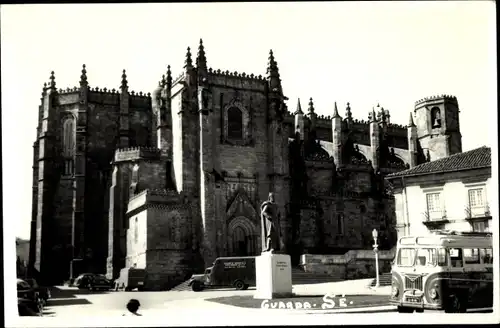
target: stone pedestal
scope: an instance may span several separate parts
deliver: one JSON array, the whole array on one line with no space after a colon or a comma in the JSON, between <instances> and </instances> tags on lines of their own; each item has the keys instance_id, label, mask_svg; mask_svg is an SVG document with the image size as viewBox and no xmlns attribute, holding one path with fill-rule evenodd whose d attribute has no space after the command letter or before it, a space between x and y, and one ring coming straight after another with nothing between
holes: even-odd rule
<instances>
[{"instance_id":1,"label":"stone pedestal","mask_svg":"<svg viewBox=\"0 0 500 328\"><path fill-rule=\"evenodd\" d=\"M292 297L292 285L291 260L290 256L285 254L274 254L267 252L265 252L256 258L256 292L253 298L260 299L270 299Z\"/></svg>"}]
</instances>

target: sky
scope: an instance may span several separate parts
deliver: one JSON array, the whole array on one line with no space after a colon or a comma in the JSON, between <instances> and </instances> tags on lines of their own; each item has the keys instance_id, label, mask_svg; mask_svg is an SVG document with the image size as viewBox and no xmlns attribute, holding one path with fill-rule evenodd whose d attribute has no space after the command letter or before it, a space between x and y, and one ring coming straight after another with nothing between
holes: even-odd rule
<instances>
[{"instance_id":1,"label":"sky","mask_svg":"<svg viewBox=\"0 0 500 328\"><path fill-rule=\"evenodd\" d=\"M354 118L367 120L369 110L378 104L391 111L391 122L406 125L416 100L438 94L455 95L459 101L463 151L486 145L496 150L497 126L495 5L493 1L407 2L234 3L111 4L1 5L1 54L3 202L5 236L29 238L31 220L33 145L35 141L38 111L43 83L48 82L51 70L55 72L57 89L78 86L82 65L86 63L89 86L112 89L119 87L123 68L127 70L129 90L152 92L170 64L174 78L181 73L187 46L195 54L201 37L204 43L209 68L265 75L269 49L274 51L290 112L294 111L299 97L304 109L312 96L317 114L331 115L336 101L342 116L349 101Z\"/></svg>"}]
</instances>

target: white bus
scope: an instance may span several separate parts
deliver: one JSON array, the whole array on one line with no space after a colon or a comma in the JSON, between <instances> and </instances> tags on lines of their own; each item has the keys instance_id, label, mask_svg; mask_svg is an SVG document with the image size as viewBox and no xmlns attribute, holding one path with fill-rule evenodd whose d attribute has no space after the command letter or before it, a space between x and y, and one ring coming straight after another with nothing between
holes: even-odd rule
<instances>
[{"instance_id":1,"label":"white bus","mask_svg":"<svg viewBox=\"0 0 500 328\"><path fill-rule=\"evenodd\" d=\"M492 233L459 232L451 231L436 231L429 235L423 236L408 236L398 239L397 252L392 267L392 290L390 300L392 304L396 305L400 313L422 312L426 309L433 310L441 310L452 313L463 313L470 309L488 309L493 307L493 254Z\"/></svg>"}]
</instances>

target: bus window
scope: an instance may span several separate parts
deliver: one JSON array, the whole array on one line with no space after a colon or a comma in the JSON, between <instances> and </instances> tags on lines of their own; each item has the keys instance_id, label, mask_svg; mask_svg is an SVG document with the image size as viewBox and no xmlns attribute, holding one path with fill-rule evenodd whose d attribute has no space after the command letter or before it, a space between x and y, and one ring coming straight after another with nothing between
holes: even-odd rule
<instances>
[{"instance_id":1,"label":"bus window","mask_svg":"<svg viewBox=\"0 0 500 328\"><path fill-rule=\"evenodd\" d=\"M480 262L479 250L474 248L473 249L469 248L464 248L463 250L463 254L464 260L466 264L479 264Z\"/></svg>"},{"instance_id":2,"label":"bus window","mask_svg":"<svg viewBox=\"0 0 500 328\"><path fill-rule=\"evenodd\" d=\"M463 266L462 259L462 249L456 248L450 248L449 252L450 254L451 266L454 267L461 267Z\"/></svg>"},{"instance_id":3,"label":"bus window","mask_svg":"<svg viewBox=\"0 0 500 328\"><path fill-rule=\"evenodd\" d=\"M482 259L482 263L485 264L492 264L493 262L493 254L492 249L480 249L480 255Z\"/></svg>"},{"instance_id":4,"label":"bus window","mask_svg":"<svg viewBox=\"0 0 500 328\"><path fill-rule=\"evenodd\" d=\"M440 266L447 266L448 264L447 257L447 253L445 248L438 248L437 251L437 265Z\"/></svg>"},{"instance_id":5,"label":"bus window","mask_svg":"<svg viewBox=\"0 0 500 328\"><path fill-rule=\"evenodd\" d=\"M435 266L437 261L436 256L436 251L435 249L427 248L422 248L417 250L416 264L414 265L419 266Z\"/></svg>"},{"instance_id":6,"label":"bus window","mask_svg":"<svg viewBox=\"0 0 500 328\"><path fill-rule=\"evenodd\" d=\"M415 253L416 253L415 249L411 248L401 248L398 253L397 260L397 265L400 266L413 266L415 259Z\"/></svg>"}]
</instances>

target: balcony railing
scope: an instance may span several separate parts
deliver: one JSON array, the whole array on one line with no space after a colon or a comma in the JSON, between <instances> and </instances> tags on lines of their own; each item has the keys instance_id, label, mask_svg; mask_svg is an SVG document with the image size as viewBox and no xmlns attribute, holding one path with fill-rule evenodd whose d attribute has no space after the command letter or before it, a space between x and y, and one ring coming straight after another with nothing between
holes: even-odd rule
<instances>
[{"instance_id":1,"label":"balcony railing","mask_svg":"<svg viewBox=\"0 0 500 328\"><path fill-rule=\"evenodd\" d=\"M443 223L447 221L447 217L446 210L442 209L444 210L432 211L427 211L423 212L424 223Z\"/></svg>"},{"instance_id":2,"label":"balcony railing","mask_svg":"<svg viewBox=\"0 0 500 328\"><path fill-rule=\"evenodd\" d=\"M488 204L484 204L486 205L478 206L473 206L467 205L465 208L465 213L466 219L482 218L491 216L490 208Z\"/></svg>"}]
</instances>

